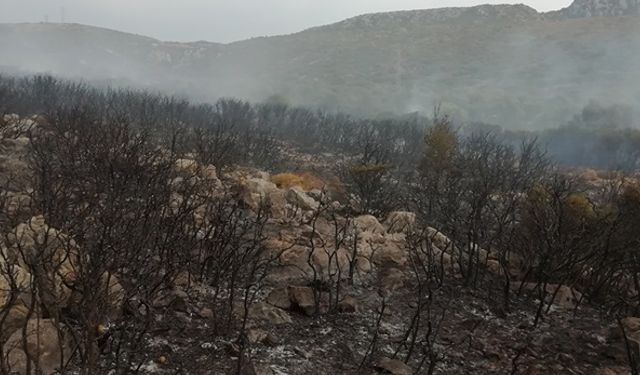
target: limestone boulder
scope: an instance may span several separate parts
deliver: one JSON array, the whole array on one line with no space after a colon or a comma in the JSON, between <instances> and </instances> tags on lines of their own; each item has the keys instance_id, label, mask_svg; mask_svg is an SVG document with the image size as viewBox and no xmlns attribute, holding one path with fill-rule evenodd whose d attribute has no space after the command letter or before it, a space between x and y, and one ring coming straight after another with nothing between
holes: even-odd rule
<instances>
[{"instance_id":1,"label":"limestone boulder","mask_svg":"<svg viewBox=\"0 0 640 375\"><path fill-rule=\"evenodd\" d=\"M295 186L288 189L286 195L286 199L288 203L305 211L313 211L318 209L319 203L308 195L301 189Z\"/></svg>"},{"instance_id":2,"label":"limestone boulder","mask_svg":"<svg viewBox=\"0 0 640 375\"><path fill-rule=\"evenodd\" d=\"M374 263L380 265L386 265L403 266L407 264L408 260L408 253L404 243L392 240L388 240L376 247L372 253Z\"/></svg>"},{"instance_id":3,"label":"limestone boulder","mask_svg":"<svg viewBox=\"0 0 640 375\"><path fill-rule=\"evenodd\" d=\"M286 288L277 288L270 292L266 300L266 302L273 306L286 310L291 309L291 302L288 289Z\"/></svg>"},{"instance_id":4,"label":"limestone boulder","mask_svg":"<svg viewBox=\"0 0 640 375\"><path fill-rule=\"evenodd\" d=\"M33 281L38 284L39 296L43 304L51 309L57 309L65 305L71 295L71 290L69 286L75 283L79 259L79 250L74 240L57 230L47 225L42 216L32 217L28 222L20 224L8 235L8 246L7 251L9 260L14 262L27 271L35 276Z\"/></svg>"},{"instance_id":5,"label":"limestone boulder","mask_svg":"<svg viewBox=\"0 0 640 375\"><path fill-rule=\"evenodd\" d=\"M408 278L400 269L394 267L390 267L382 270L380 274L379 285L378 291L381 296L386 297L390 296L397 290L403 288Z\"/></svg>"},{"instance_id":6,"label":"limestone boulder","mask_svg":"<svg viewBox=\"0 0 640 375\"><path fill-rule=\"evenodd\" d=\"M323 311L317 311L316 306L316 296L314 295L314 291L311 287L295 286L288 286L288 292L292 306L303 312L308 316L312 316L317 313L321 313ZM321 310L323 308L319 306Z\"/></svg>"},{"instance_id":7,"label":"limestone boulder","mask_svg":"<svg viewBox=\"0 0 640 375\"><path fill-rule=\"evenodd\" d=\"M427 234L429 238L433 244L435 246L439 249L446 252L451 253L453 249L452 250L453 245L450 239L440 231L434 228L430 227L427 230Z\"/></svg>"},{"instance_id":8,"label":"limestone boulder","mask_svg":"<svg viewBox=\"0 0 640 375\"><path fill-rule=\"evenodd\" d=\"M382 234L386 233L385 227L372 215L363 215L355 218L354 223L355 227L361 232L369 232L375 234Z\"/></svg>"},{"instance_id":9,"label":"limestone boulder","mask_svg":"<svg viewBox=\"0 0 640 375\"><path fill-rule=\"evenodd\" d=\"M348 249L340 248L336 250L331 247L319 247L312 250L309 246L295 245L286 249L280 254L278 266L270 274L269 279L281 283L290 283L302 281L311 278L315 275L316 277L325 279L332 275L335 277L339 275L343 278L348 277L352 255ZM356 256L354 264L358 272L369 272L370 267L366 259L360 256Z\"/></svg>"},{"instance_id":10,"label":"limestone boulder","mask_svg":"<svg viewBox=\"0 0 640 375\"><path fill-rule=\"evenodd\" d=\"M275 289L267 296L266 303L272 306L285 310L301 312L308 316L312 316L318 313L325 313L328 309L328 302L325 294L314 294L314 289L307 286L299 286L291 285L287 287ZM316 305L316 298L318 298L318 302Z\"/></svg>"},{"instance_id":11,"label":"limestone boulder","mask_svg":"<svg viewBox=\"0 0 640 375\"><path fill-rule=\"evenodd\" d=\"M64 333L54 321L49 319L30 319L26 325L26 329L14 332L3 346L3 352L7 359L8 365L11 374L27 375L28 363L32 369L39 368L42 375L51 375L57 373L57 369L59 369L66 364L70 354L69 346L65 340Z\"/></svg>"},{"instance_id":12,"label":"limestone boulder","mask_svg":"<svg viewBox=\"0 0 640 375\"><path fill-rule=\"evenodd\" d=\"M186 177L190 177L195 176L198 172L199 166L196 160L185 158L175 160L174 168L177 173Z\"/></svg>"},{"instance_id":13,"label":"limestone boulder","mask_svg":"<svg viewBox=\"0 0 640 375\"><path fill-rule=\"evenodd\" d=\"M286 216L286 203L285 192L277 188L277 186L271 182L260 178L249 178L241 182L241 195L244 202L249 208L257 212L263 204L270 208L269 209L273 218L282 218Z\"/></svg>"},{"instance_id":14,"label":"limestone boulder","mask_svg":"<svg viewBox=\"0 0 640 375\"><path fill-rule=\"evenodd\" d=\"M20 214L27 214L31 211L32 205L32 200L30 195L26 193L7 193L4 202L4 210L8 215L12 216Z\"/></svg>"},{"instance_id":15,"label":"limestone boulder","mask_svg":"<svg viewBox=\"0 0 640 375\"><path fill-rule=\"evenodd\" d=\"M388 233L400 233L410 231L414 226L416 222L416 214L411 212L401 211L390 212L383 225Z\"/></svg>"},{"instance_id":16,"label":"limestone boulder","mask_svg":"<svg viewBox=\"0 0 640 375\"><path fill-rule=\"evenodd\" d=\"M212 165L208 165L204 167L203 166L201 173L201 177L209 181L213 181L215 182L219 181L219 180L216 167Z\"/></svg>"},{"instance_id":17,"label":"limestone boulder","mask_svg":"<svg viewBox=\"0 0 640 375\"><path fill-rule=\"evenodd\" d=\"M247 332L247 338L249 342L254 344L261 343L267 346L272 346L276 345L278 341L276 337L268 331L255 328L257 329L249 329Z\"/></svg>"},{"instance_id":18,"label":"limestone boulder","mask_svg":"<svg viewBox=\"0 0 640 375\"><path fill-rule=\"evenodd\" d=\"M486 267L489 272L498 276L504 276L504 271L499 261L491 259L486 262Z\"/></svg>"},{"instance_id":19,"label":"limestone boulder","mask_svg":"<svg viewBox=\"0 0 640 375\"><path fill-rule=\"evenodd\" d=\"M30 306L32 308L32 301L30 292L30 274L18 265L8 265L5 261L0 261L0 312L6 316L0 327L0 341L8 338L11 334L25 325L28 319Z\"/></svg>"},{"instance_id":20,"label":"limestone boulder","mask_svg":"<svg viewBox=\"0 0 640 375\"><path fill-rule=\"evenodd\" d=\"M355 297L351 296L346 296L338 303L338 307L337 305L339 311L345 313L356 313L360 311L360 306L359 302Z\"/></svg>"},{"instance_id":21,"label":"limestone boulder","mask_svg":"<svg viewBox=\"0 0 640 375\"><path fill-rule=\"evenodd\" d=\"M291 316L284 310L271 305L265 302L260 302L252 305L249 309L249 318L253 321L257 323L266 323L276 325L288 324L292 323Z\"/></svg>"}]
</instances>

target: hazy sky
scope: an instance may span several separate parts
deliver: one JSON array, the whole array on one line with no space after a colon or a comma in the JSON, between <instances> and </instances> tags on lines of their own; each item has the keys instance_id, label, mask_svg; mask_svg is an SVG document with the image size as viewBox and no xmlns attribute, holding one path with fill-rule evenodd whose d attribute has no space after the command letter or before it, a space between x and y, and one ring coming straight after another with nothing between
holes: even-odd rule
<instances>
[{"instance_id":1,"label":"hazy sky","mask_svg":"<svg viewBox=\"0 0 640 375\"><path fill-rule=\"evenodd\" d=\"M292 33L310 27L334 22L360 14L395 10L435 8L453 6L468 6L486 3L517 3L524 2L540 11L558 9L569 5L572 0L523 0L519 1L497 0L0 0L0 22L42 22L47 16L50 22L59 22L64 9L65 21L93 25L151 36L162 40L185 41L205 40L220 42L227 42L257 36Z\"/></svg>"}]
</instances>

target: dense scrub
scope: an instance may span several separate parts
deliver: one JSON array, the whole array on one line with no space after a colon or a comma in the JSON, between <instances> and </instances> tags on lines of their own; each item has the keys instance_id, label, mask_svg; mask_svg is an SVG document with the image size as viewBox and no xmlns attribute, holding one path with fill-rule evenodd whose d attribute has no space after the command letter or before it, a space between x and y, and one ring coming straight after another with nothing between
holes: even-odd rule
<instances>
[{"instance_id":1,"label":"dense scrub","mask_svg":"<svg viewBox=\"0 0 640 375\"><path fill-rule=\"evenodd\" d=\"M45 76L17 79L0 76L0 110L23 115L41 114L50 116L62 111L79 110L92 112L97 116L110 120L126 121L136 128L152 130L157 139L167 139L164 133L186 128L197 152L219 168L235 163L245 163L272 168L280 156L278 150L279 142L286 141L308 152L338 152L348 155L363 155L367 159L371 153L380 154L372 146L384 145L384 155L376 155L390 160L396 165L411 165L412 159L418 152L422 135L424 119L415 116L388 120L363 120L344 115L290 107L276 102L253 105L236 99L223 99L212 105L204 104L195 105L183 100L143 92L124 90L100 90L81 83L72 83Z\"/></svg>"},{"instance_id":2,"label":"dense scrub","mask_svg":"<svg viewBox=\"0 0 640 375\"><path fill-rule=\"evenodd\" d=\"M195 105L180 99L131 90L97 89L85 84L58 80L49 76L18 78L0 76L0 112L9 108L11 112L25 115L54 113L62 108L89 107L106 115L129 119L135 126L152 128L159 131L168 127L174 128L186 125L199 129L193 138L200 141L200 150L205 151L215 145L207 145L202 138L207 135L226 133L228 138L216 140L216 166L235 161L259 163L263 166L272 166L284 160L275 152L280 141L285 141L311 152L333 152L361 157L360 163L372 163L371 158L383 159L374 162L393 164L394 168L404 171L412 168L420 151L422 134L429 119L416 114L369 120L337 113L288 106L277 99L254 105L234 99L224 99L214 104ZM593 101L567 124L554 124L547 130L539 131L531 130L513 131L490 125L471 123L462 127L462 136L484 131L499 135L507 143L517 145L523 137L538 138L540 144L555 162L568 167L585 167L636 171L639 163L640 132L632 109L624 106L605 106ZM385 144L384 155L374 145Z\"/></svg>"}]
</instances>

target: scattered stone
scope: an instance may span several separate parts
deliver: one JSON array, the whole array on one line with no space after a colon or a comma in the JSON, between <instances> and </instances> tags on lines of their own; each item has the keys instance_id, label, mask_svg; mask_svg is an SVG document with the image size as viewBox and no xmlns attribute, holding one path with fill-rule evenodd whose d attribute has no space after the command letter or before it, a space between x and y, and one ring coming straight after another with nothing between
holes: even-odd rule
<instances>
[{"instance_id":1,"label":"scattered stone","mask_svg":"<svg viewBox=\"0 0 640 375\"><path fill-rule=\"evenodd\" d=\"M399 289L403 287L405 282L406 277L402 271L396 268L389 268L382 271L381 274L379 293L383 296L390 296L394 291Z\"/></svg>"},{"instance_id":2,"label":"scattered stone","mask_svg":"<svg viewBox=\"0 0 640 375\"><path fill-rule=\"evenodd\" d=\"M189 288L193 282L193 279L189 272L185 271L183 271L178 274L173 281L173 285L180 288L185 289Z\"/></svg>"},{"instance_id":3,"label":"scattered stone","mask_svg":"<svg viewBox=\"0 0 640 375\"><path fill-rule=\"evenodd\" d=\"M211 320L215 317L214 316L213 310L207 307L205 307L201 309L198 314L201 318L209 320Z\"/></svg>"},{"instance_id":4,"label":"scattered stone","mask_svg":"<svg viewBox=\"0 0 640 375\"><path fill-rule=\"evenodd\" d=\"M502 360L502 356L498 351L494 350L486 350L485 348L484 353L484 358L488 360L490 362L496 363Z\"/></svg>"},{"instance_id":5,"label":"scattered stone","mask_svg":"<svg viewBox=\"0 0 640 375\"><path fill-rule=\"evenodd\" d=\"M274 346L278 345L278 340L274 335L267 331L260 329L251 329L247 331L247 338L249 342L254 344L257 343L261 343L266 346Z\"/></svg>"},{"instance_id":6,"label":"scattered stone","mask_svg":"<svg viewBox=\"0 0 640 375\"><path fill-rule=\"evenodd\" d=\"M355 313L359 311L359 304L357 300L353 297L351 296L346 296L343 300L338 303L338 309L340 312L347 313Z\"/></svg>"},{"instance_id":7,"label":"scattered stone","mask_svg":"<svg viewBox=\"0 0 640 375\"><path fill-rule=\"evenodd\" d=\"M246 334L247 340L251 343L258 343L262 342L267 336L269 334L265 331L261 329L249 329Z\"/></svg>"},{"instance_id":8,"label":"scattered stone","mask_svg":"<svg viewBox=\"0 0 640 375\"><path fill-rule=\"evenodd\" d=\"M185 312L189 312L191 310L188 302L189 298L188 294L181 289L176 288L164 291L154 300L153 305L154 307L164 309L169 309L173 311Z\"/></svg>"},{"instance_id":9,"label":"scattered stone","mask_svg":"<svg viewBox=\"0 0 640 375\"><path fill-rule=\"evenodd\" d=\"M272 347L275 346L279 345L280 342L276 336L270 332L268 332L266 337L261 341L264 345Z\"/></svg>"},{"instance_id":10,"label":"scattered stone","mask_svg":"<svg viewBox=\"0 0 640 375\"><path fill-rule=\"evenodd\" d=\"M266 301L270 304L277 307L288 311L291 307L291 300L289 294L288 288L279 288L273 290L268 296Z\"/></svg>"},{"instance_id":11,"label":"scattered stone","mask_svg":"<svg viewBox=\"0 0 640 375\"><path fill-rule=\"evenodd\" d=\"M313 289L309 287L293 286L288 286L288 292L290 299L292 305L298 308L308 316L313 316L316 312L316 303Z\"/></svg>"},{"instance_id":12,"label":"scattered stone","mask_svg":"<svg viewBox=\"0 0 640 375\"><path fill-rule=\"evenodd\" d=\"M251 306L249 310L249 316L252 320L261 321L276 325L284 324L288 324L292 323L292 319L287 312L283 310L273 306L266 303L260 302L262 303L257 303Z\"/></svg>"},{"instance_id":13,"label":"scattered stone","mask_svg":"<svg viewBox=\"0 0 640 375\"><path fill-rule=\"evenodd\" d=\"M486 264L487 270L493 274L500 276L504 276L504 272L502 266L501 266L499 261L491 259L486 262Z\"/></svg>"},{"instance_id":14,"label":"scattered stone","mask_svg":"<svg viewBox=\"0 0 640 375\"><path fill-rule=\"evenodd\" d=\"M551 284L547 284L545 292L545 301L550 302L553 296L553 304L564 309L572 309L576 308L583 295L573 288L563 285ZM537 294L542 285L538 283L524 283L521 287L525 290L535 291L533 292ZM521 284L515 283L514 287L519 288Z\"/></svg>"},{"instance_id":15,"label":"scattered stone","mask_svg":"<svg viewBox=\"0 0 640 375\"><path fill-rule=\"evenodd\" d=\"M408 365L401 361L396 359L392 359L387 357L383 357L374 365L374 369L393 375L412 375L413 371Z\"/></svg>"},{"instance_id":16,"label":"scattered stone","mask_svg":"<svg viewBox=\"0 0 640 375\"><path fill-rule=\"evenodd\" d=\"M312 353L309 352L303 349L298 347L294 347L294 352L300 356L308 360L309 359L312 357Z\"/></svg>"},{"instance_id":17,"label":"scattered stone","mask_svg":"<svg viewBox=\"0 0 640 375\"><path fill-rule=\"evenodd\" d=\"M620 366L621 367L598 368L594 373L594 375L628 375L629 373L629 368Z\"/></svg>"}]
</instances>

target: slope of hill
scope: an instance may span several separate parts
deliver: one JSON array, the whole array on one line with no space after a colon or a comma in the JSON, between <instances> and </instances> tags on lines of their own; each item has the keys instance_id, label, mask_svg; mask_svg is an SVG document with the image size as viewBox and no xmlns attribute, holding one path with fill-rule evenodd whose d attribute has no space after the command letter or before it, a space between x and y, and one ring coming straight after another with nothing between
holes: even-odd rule
<instances>
[{"instance_id":1,"label":"slope of hill","mask_svg":"<svg viewBox=\"0 0 640 375\"><path fill-rule=\"evenodd\" d=\"M204 52L216 50L220 45L206 42L190 43L173 43L163 42L150 38L106 29L74 24L0 24L0 44L4 52L1 65L28 72L44 72L76 78L95 80L125 81L140 86L168 86L175 77L172 73L181 69L188 70L191 62L200 58Z\"/></svg>"},{"instance_id":2,"label":"slope of hill","mask_svg":"<svg viewBox=\"0 0 640 375\"><path fill-rule=\"evenodd\" d=\"M409 11L365 15L290 35L259 38L223 45L210 43L167 43L148 38L80 25L38 24L0 25L0 50L4 51L3 66L30 72L34 71L155 88L206 100L228 95L259 101L277 94L293 104L335 108L368 115L390 112L430 111L434 104L441 103L444 109L463 120L488 122L514 128L554 126L565 122L591 100L620 104L638 104L640 96L640 72L637 68L640 57L640 24L637 15L637 0L577 0L571 6L558 12L543 14L523 5L506 5Z\"/></svg>"}]
</instances>

